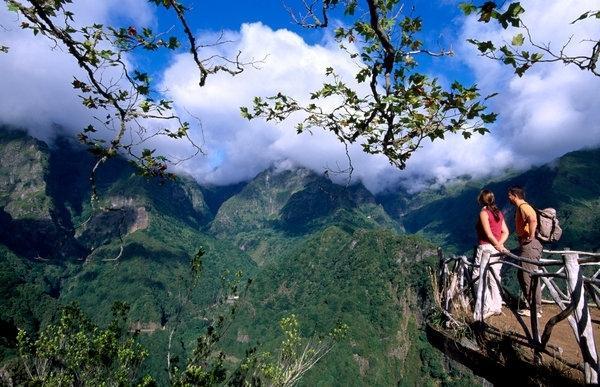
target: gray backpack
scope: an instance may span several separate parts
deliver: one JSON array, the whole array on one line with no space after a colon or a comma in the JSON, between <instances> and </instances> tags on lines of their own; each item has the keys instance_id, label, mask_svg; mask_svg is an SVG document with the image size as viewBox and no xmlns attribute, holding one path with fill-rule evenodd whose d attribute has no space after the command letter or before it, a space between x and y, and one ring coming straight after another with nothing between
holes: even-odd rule
<instances>
[{"instance_id":1,"label":"gray backpack","mask_svg":"<svg viewBox=\"0 0 600 387\"><path fill-rule=\"evenodd\" d=\"M548 208L541 210L535 209L537 215L538 225L536 232L536 238L542 242L552 243L557 241L561 238L562 230L559 224L559 221L556 215L556 210L553 208Z\"/></svg>"}]
</instances>

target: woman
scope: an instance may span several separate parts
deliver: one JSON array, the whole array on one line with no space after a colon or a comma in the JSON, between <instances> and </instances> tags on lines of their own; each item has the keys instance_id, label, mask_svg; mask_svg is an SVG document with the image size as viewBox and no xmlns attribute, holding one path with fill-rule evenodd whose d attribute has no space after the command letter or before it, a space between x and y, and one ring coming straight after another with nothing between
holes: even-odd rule
<instances>
[{"instance_id":1,"label":"woman","mask_svg":"<svg viewBox=\"0 0 600 387\"><path fill-rule=\"evenodd\" d=\"M509 232L503 215L496 205L494 195L490 190L483 189L478 196L478 202L482 207L478 219L476 228L478 237L478 244L475 256L475 265L480 265L481 258L484 252L489 252L491 256L489 262L491 264L499 260L498 253L507 251L504 244L509 235ZM495 277L500 281L500 274L501 264L497 263L489 266L487 274L484 283L485 284L483 306L483 318L502 313L502 301L498 283L493 277L492 271L496 274ZM473 272L473 278L479 276L479 269L477 266ZM478 283L475 284L477 289Z\"/></svg>"}]
</instances>

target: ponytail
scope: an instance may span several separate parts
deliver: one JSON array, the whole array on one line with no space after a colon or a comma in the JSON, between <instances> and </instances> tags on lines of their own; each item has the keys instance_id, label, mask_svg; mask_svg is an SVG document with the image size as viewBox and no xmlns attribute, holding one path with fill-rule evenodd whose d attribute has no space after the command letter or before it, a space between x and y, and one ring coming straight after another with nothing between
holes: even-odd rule
<instances>
[{"instance_id":1,"label":"ponytail","mask_svg":"<svg viewBox=\"0 0 600 387\"><path fill-rule=\"evenodd\" d=\"M500 212L499 208L495 205L495 198L493 192L484 188L480 193L478 197L478 203L483 206L485 206L490 210L491 210L495 220L498 221L500 220Z\"/></svg>"}]
</instances>

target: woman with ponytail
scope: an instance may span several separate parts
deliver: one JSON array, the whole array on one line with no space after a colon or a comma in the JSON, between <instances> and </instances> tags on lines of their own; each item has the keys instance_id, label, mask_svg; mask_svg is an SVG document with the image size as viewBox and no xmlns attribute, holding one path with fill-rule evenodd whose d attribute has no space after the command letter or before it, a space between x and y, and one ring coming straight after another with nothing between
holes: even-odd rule
<instances>
[{"instance_id":1,"label":"woman with ponytail","mask_svg":"<svg viewBox=\"0 0 600 387\"><path fill-rule=\"evenodd\" d=\"M509 232L503 215L496 205L494 194L489 190L483 188L478 197L478 203L482 207L479 215L476 228L478 237L478 244L475 256L475 264L479 266L482 255L485 251L491 254L489 264L499 261L498 253L507 251L504 245L509 236ZM492 315L502 314L502 302L499 285L493 277L492 271L496 274L496 278L500 279L500 274L501 264L494 264L489 267L485 281L486 287L485 292L483 312L484 319ZM474 278L479 276L479 268L475 267L473 274Z\"/></svg>"}]
</instances>

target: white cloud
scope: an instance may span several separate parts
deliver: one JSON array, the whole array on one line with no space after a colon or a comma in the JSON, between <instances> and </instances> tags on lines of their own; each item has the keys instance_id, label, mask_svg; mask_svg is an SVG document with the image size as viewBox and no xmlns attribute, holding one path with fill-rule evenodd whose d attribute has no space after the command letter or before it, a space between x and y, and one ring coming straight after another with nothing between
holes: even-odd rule
<instances>
[{"instance_id":1,"label":"white cloud","mask_svg":"<svg viewBox=\"0 0 600 387\"><path fill-rule=\"evenodd\" d=\"M302 166L321 172L326 168L347 168L345 149L331 134L321 130L297 135L292 120L279 124L259 120L247 121L239 115L239 106L250 106L253 96L270 96L282 91L303 101L325 81L325 68L331 66L347 81L352 81L357 68L326 34L321 44L309 45L298 35L286 30L274 30L259 23L243 25L239 31L228 31L225 38L234 43L203 49L203 56L217 54L232 58L241 50L243 60L264 60L259 69L248 68L236 77L221 73L208 78L206 86L198 87L198 71L189 54L175 54L164 68L160 86L177 102L176 109L185 117L189 111L193 137L208 154L191 160L178 167L204 183L227 184L251 178L264 169L275 164L281 167ZM600 144L600 102L597 91L599 79L583 71L557 63L534 66L523 78L516 77L508 66L477 56L475 49L463 41L470 37L511 40L511 34L492 24L482 24L466 18L462 27L458 53L472 72L484 95L500 91L491 106L501 115L492 133L466 141L459 135L447 136L446 140L426 144L409 161L406 171L398 171L390 165L384 156L365 155L359 146L350 147L355 176L374 192L392 186L399 181L412 188L421 188L432 182L443 184L459 176L481 177L500 173L507 168L523 168L548 161L568 151ZM50 51L49 44L18 28L13 15L1 10L0 24L14 26L3 38L11 47L11 52L0 56L0 73L10 75L0 78L0 119L5 122L37 129L34 134L44 138L44 129L55 123L77 129L89 122L89 112L84 110L69 84L78 70L70 57ZM580 13L594 8L593 1L566 1L548 2L535 0L522 2L526 10L526 19L539 42L563 42L573 33L575 42L586 36L599 36L600 26L595 20L569 25ZM155 23L151 9L143 0L127 0L128 7L122 7L123 1L90 2L79 6L88 20L133 18L140 23ZM170 156L181 157L189 154L190 148L159 140L156 145ZM444 72L436 68L430 70L444 77ZM209 34L201 34L205 41L210 41Z\"/></svg>"},{"instance_id":2,"label":"white cloud","mask_svg":"<svg viewBox=\"0 0 600 387\"><path fill-rule=\"evenodd\" d=\"M45 140L51 139L60 125L69 131L78 131L83 127L90 123L91 112L83 107L71 85L74 76L82 73L72 57L60 46L55 46L50 40L37 36L28 30L22 30L19 26L21 22L16 14L7 10L5 3L0 8L0 25L4 28L0 36L2 44L9 46L9 53L0 54L0 107L0 122L29 130L32 135ZM76 15L78 25L113 22L117 20L130 23L148 24L154 22L152 11L145 0L80 0L70 7Z\"/></svg>"},{"instance_id":3,"label":"white cloud","mask_svg":"<svg viewBox=\"0 0 600 387\"><path fill-rule=\"evenodd\" d=\"M598 95L599 78L572 66L566 66L561 63L542 63L532 68L521 78L515 75L510 66L479 56L475 48L465 40L474 37L480 40L491 40L495 42L510 41L516 32L512 30L506 31L495 23L483 24L472 18L464 20L458 53L472 71L483 95L499 92L490 102L492 110L500 114L491 134L474 136L470 141L463 141L459 135L450 136L444 141L427 144L409 160L407 169L402 174L403 183L413 189L421 189L430 184L443 184L460 176L485 177L503 173L507 168L522 169L545 163L568 152L586 147L596 147L600 145L600 99ZM526 10L525 20L536 40L543 43L552 42L552 47L557 49L573 35L573 45L566 51L570 54L590 53L590 46L575 44L586 37L597 37L600 33L600 24L595 20L573 25L568 24L585 11L598 8L594 1L561 1L551 2L535 0L521 2Z\"/></svg>"},{"instance_id":4,"label":"white cloud","mask_svg":"<svg viewBox=\"0 0 600 387\"><path fill-rule=\"evenodd\" d=\"M286 30L273 30L260 23L244 24L239 32L229 32L227 38L235 43L218 47L218 54L231 58L240 50L245 59L265 60L259 64L260 69L248 68L235 78L223 73L209 79L205 87L198 88L195 65L188 54L177 55L165 72L162 86L170 97L177 102L180 111L186 110L202 119L204 141L209 157L191 160L183 167L202 182L224 184L251 178L258 173L271 165L285 161L285 165L306 167L322 173L326 168L336 170L348 168L345 149L332 134L317 129L311 133L296 134L295 124L300 117L277 124L259 120L247 121L240 116L238 107L250 105L254 96L271 96L280 91L295 98L301 102L308 102L309 93L320 88L325 80L325 69L331 65L344 80L352 82L358 67L327 37L321 45L307 45L299 35ZM377 190L382 184L383 176L395 172L384 157L366 156L359 146L352 146L350 151L355 168L354 177L363 181L370 189ZM203 55L212 55L210 51Z\"/></svg>"},{"instance_id":5,"label":"white cloud","mask_svg":"<svg viewBox=\"0 0 600 387\"><path fill-rule=\"evenodd\" d=\"M600 100L598 96L599 78L586 71L559 63L541 63L529 69L521 79L512 73L511 67L476 55L474 47L465 42L460 52L476 75L477 81L485 93L500 92L491 105L500 115L492 137L497 140L486 151L492 155L499 149L512 155L508 165L516 164L522 166L544 163L567 152L585 147L594 147L600 145ZM597 8L597 1L563 1L549 2L540 0L522 1L525 12L524 20L536 41L545 44L549 42L556 52L572 36L572 43L565 52L571 55L590 53L590 44L579 44L584 38L597 37L600 33L600 24L595 20L589 20L571 25L570 22L586 11ZM481 24L470 18L464 25L462 37L463 41L470 37L497 42L510 41L516 30L503 30L496 24Z\"/></svg>"}]
</instances>

